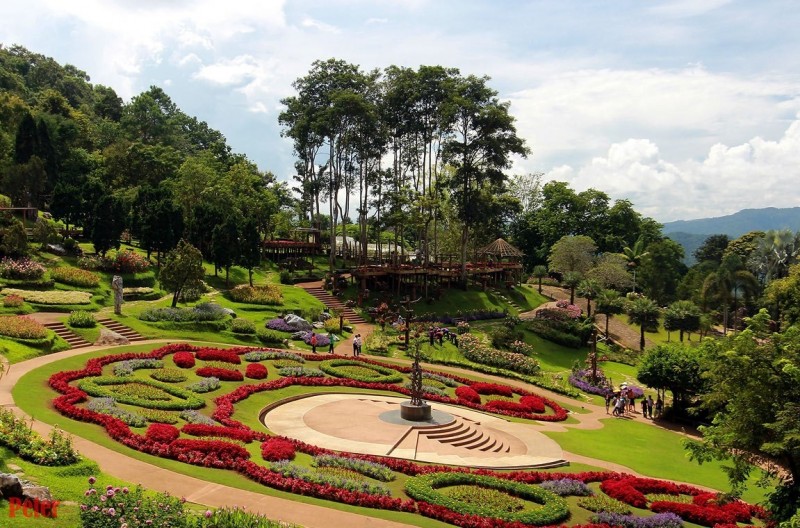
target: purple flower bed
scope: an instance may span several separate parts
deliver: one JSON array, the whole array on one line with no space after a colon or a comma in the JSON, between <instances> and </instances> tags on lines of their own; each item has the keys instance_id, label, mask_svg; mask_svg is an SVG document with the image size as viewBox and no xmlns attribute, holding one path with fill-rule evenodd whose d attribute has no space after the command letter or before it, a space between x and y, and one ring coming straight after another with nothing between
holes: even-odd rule
<instances>
[{"instance_id":1,"label":"purple flower bed","mask_svg":"<svg viewBox=\"0 0 800 528\"><path fill-rule=\"evenodd\" d=\"M582 481L569 478L562 478L564 479L553 480L542 482L540 486L560 496L588 496L592 495L592 492L588 486Z\"/></svg>"},{"instance_id":2,"label":"purple flower bed","mask_svg":"<svg viewBox=\"0 0 800 528\"><path fill-rule=\"evenodd\" d=\"M569 378L569 383L582 391L592 394L596 394L604 396L612 392L606 385L595 385L591 383L591 371L588 369L580 369L572 373ZM605 377L599 368L597 372L599 379L598 383L605 383Z\"/></svg>"},{"instance_id":3,"label":"purple flower bed","mask_svg":"<svg viewBox=\"0 0 800 528\"><path fill-rule=\"evenodd\" d=\"M471 321L493 319L501 319L506 317L506 312L491 310L475 310L470 312L457 313L456 315L444 314L443 315L430 313L424 313L418 316L415 316L414 321L423 322L438 322L447 325L455 325L457 321Z\"/></svg>"},{"instance_id":4,"label":"purple flower bed","mask_svg":"<svg viewBox=\"0 0 800 528\"><path fill-rule=\"evenodd\" d=\"M591 520L593 523L626 528L681 528L683 524L682 518L672 512L660 513L647 517L638 517L606 512L601 512L592 516Z\"/></svg>"},{"instance_id":5,"label":"purple flower bed","mask_svg":"<svg viewBox=\"0 0 800 528\"><path fill-rule=\"evenodd\" d=\"M310 332L307 332L303 340L307 345L310 345L312 335L316 335L317 339L317 347L328 347L330 341L326 334Z\"/></svg>"},{"instance_id":6,"label":"purple flower bed","mask_svg":"<svg viewBox=\"0 0 800 528\"><path fill-rule=\"evenodd\" d=\"M285 332L289 333L294 332L294 329L289 326L282 318L276 318L268 321L266 325L267 328L273 330Z\"/></svg>"}]
</instances>

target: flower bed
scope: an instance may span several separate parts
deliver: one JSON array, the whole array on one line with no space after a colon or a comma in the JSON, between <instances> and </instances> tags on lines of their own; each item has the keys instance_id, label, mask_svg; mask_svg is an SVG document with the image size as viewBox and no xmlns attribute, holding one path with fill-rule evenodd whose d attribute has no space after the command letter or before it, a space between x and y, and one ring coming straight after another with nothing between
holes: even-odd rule
<instances>
[{"instance_id":1,"label":"flower bed","mask_svg":"<svg viewBox=\"0 0 800 528\"><path fill-rule=\"evenodd\" d=\"M57 282L74 286L90 288L96 288L100 283L100 276L93 272L77 268L69 267L57 267L50 270L50 276Z\"/></svg>"},{"instance_id":2,"label":"flower bed","mask_svg":"<svg viewBox=\"0 0 800 528\"><path fill-rule=\"evenodd\" d=\"M91 304L92 293L77 291L42 291L5 288L2 292L7 295L16 295L21 297L27 302L46 305L76 305Z\"/></svg>"},{"instance_id":3,"label":"flower bed","mask_svg":"<svg viewBox=\"0 0 800 528\"><path fill-rule=\"evenodd\" d=\"M275 318L270 320L266 324L266 328L277 331L290 333L296 331L286 323L284 319L280 318Z\"/></svg>"},{"instance_id":4,"label":"flower bed","mask_svg":"<svg viewBox=\"0 0 800 528\"><path fill-rule=\"evenodd\" d=\"M471 334L464 334L459 340L459 351L463 354L465 358L476 363L488 365L530 375L534 375L538 373L540 369L538 361L523 355L511 352L506 352L495 349L488 346L478 337Z\"/></svg>"},{"instance_id":5,"label":"flower bed","mask_svg":"<svg viewBox=\"0 0 800 528\"><path fill-rule=\"evenodd\" d=\"M245 376L251 379L266 379L268 375L268 371L266 367L259 363L252 363L247 365Z\"/></svg>"},{"instance_id":6,"label":"flower bed","mask_svg":"<svg viewBox=\"0 0 800 528\"><path fill-rule=\"evenodd\" d=\"M81 406L86 400L86 393L74 385L101 375L103 367L121 361L140 359L161 359L179 352L195 352L200 349L184 344L166 346L147 354L122 354L89 360L83 370L57 373L50 377L50 385L62 394L53 401L54 408L68 417L101 425L114 440L142 452L205 467L233 470L254 481L279 490L352 505L416 513L459 526L517 528L519 522L556 523L565 518L560 509L563 499L537 485L547 481L570 479L585 483L600 482L622 493L628 486L635 493L671 493L673 484L649 485L650 478L625 482L633 477L610 472L590 473L549 473L530 471L495 472L488 470L473 471L418 464L407 460L333 452L320 447L255 431L233 419L236 404L255 394L297 386L359 388L408 394L403 387L386 383L372 383L333 377L314 378L294 377L238 386L230 392L214 399L213 421L196 411L184 410L180 416L190 423L182 426L183 433L209 438L225 438L229 441L180 438L166 442L155 441L133 431L118 418L98 413ZM417 494L413 500L393 497L381 486L363 484L351 471L374 478L365 467L364 462L382 466L393 472L417 478L408 481ZM260 447L263 457L272 460L287 460L296 452L316 458L320 470L298 469L295 464L273 462L266 464L248 459L249 452L237 443L248 439L262 442ZM521 389L514 389L514 397L544 402L550 409L544 418L563 419L566 413L555 404ZM499 514L487 506L531 500L539 506ZM677 491L697 498L690 506L711 508L702 491L687 486ZM556 489L577 488L574 482L548 484ZM431 401L453 404L458 403L450 397L431 397ZM360 366L388 366L372 360L362 360ZM471 382L467 379L439 373L463 385ZM325 362L318 356L306 355L306 362ZM465 406L486 411L486 407L478 404L462 402ZM740 511L762 516L758 509L747 507ZM395 372L408 374L410 367L395 367ZM332 466L342 470L331 472L320 469ZM503 413L528 418L536 415ZM326 463L340 456L343 461ZM202 428L190 424L203 423Z\"/></svg>"},{"instance_id":7,"label":"flower bed","mask_svg":"<svg viewBox=\"0 0 800 528\"><path fill-rule=\"evenodd\" d=\"M227 292L230 299L236 302L243 303L265 305L280 305L284 302L282 292L277 285L269 284L256 286L240 285L235 287Z\"/></svg>"},{"instance_id":8,"label":"flower bed","mask_svg":"<svg viewBox=\"0 0 800 528\"><path fill-rule=\"evenodd\" d=\"M165 383L143 379L139 380L134 384L123 378L108 376L98 376L81 380L79 386L81 390L92 396L113 398L117 402L154 409L171 410L196 409L201 408L205 405L204 401L196 396L190 391ZM134 392L122 392L112 387L125 385L134 386L147 386L158 389L173 397L168 400L155 399L146 394Z\"/></svg>"},{"instance_id":9,"label":"flower bed","mask_svg":"<svg viewBox=\"0 0 800 528\"><path fill-rule=\"evenodd\" d=\"M196 359L207 361L219 361L234 364L241 364L241 358L234 350L226 349L219 349L205 348L197 351L195 354Z\"/></svg>"},{"instance_id":10,"label":"flower bed","mask_svg":"<svg viewBox=\"0 0 800 528\"><path fill-rule=\"evenodd\" d=\"M596 394L604 396L612 392L608 385L606 378L600 369L596 369L597 377L596 382L591 379L592 369L579 369L573 371L569 377L569 383L582 391L592 394Z\"/></svg>"},{"instance_id":11,"label":"flower bed","mask_svg":"<svg viewBox=\"0 0 800 528\"><path fill-rule=\"evenodd\" d=\"M8 279L21 280L36 280L41 279L44 275L46 270L44 266L36 262L26 258L16 260L4 256L0 262L0 277Z\"/></svg>"},{"instance_id":12,"label":"flower bed","mask_svg":"<svg viewBox=\"0 0 800 528\"><path fill-rule=\"evenodd\" d=\"M479 394L486 395L497 395L509 397L513 397L513 392L511 387L494 383L480 382L473 382L469 386Z\"/></svg>"},{"instance_id":13,"label":"flower bed","mask_svg":"<svg viewBox=\"0 0 800 528\"><path fill-rule=\"evenodd\" d=\"M244 377L240 371L228 369L212 367L200 367L195 371L198 376L210 378L211 377L217 378L222 381L243 381Z\"/></svg>"},{"instance_id":14,"label":"flower bed","mask_svg":"<svg viewBox=\"0 0 800 528\"><path fill-rule=\"evenodd\" d=\"M168 368L161 368L150 373L150 377L158 381L169 383L179 383L187 380L188 376L183 372L181 370Z\"/></svg>"},{"instance_id":15,"label":"flower bed","mask_svg":"<svg viewBox=\"0 0 800 528\"><path fill-rule=\"evenodd\" d=\"M167 443L168 444L180 437L180 431L172 425L159 423L153 423L148 428L145 435L146 438L155 442Z\"/></svg>"},{"instance_id":16,"label":"flower bed","mask_svg":"<svg viewBox=\"0 0 800 528\"><path fill-rule=\"evenodd\" d=\"M459 401L467 402L475 404L481 404L481 397L472 387L468 386L462 386L455 389L455 393Z\"/></svg>"},{"instance_id":17,"label":"flower bed","mask_svg":"<svg viewBox=\"0 0 800 528\"><path fill-rule=\"evenodd\" d=\"M20 316L10 315L8 316L0 316L0 336L3 336L20 339L45 339L48 335L48 330L42 324L27 316Z\"/></svg>"},{"instance_id":18,"label":"flower bed","mask_svg":"<svg viewBox=\"0 0 800 528\"><path fill-rule=\"evenodd\" d=\"M350 366L364 369L364 363L356 360L336 359L332 360L324 361L319 365L320 370L332 376L343 378L347 378L370 383L399 383L403 381L402 375L393 369L377 365L369 365L368 368L362 371L349 371L345 368ZM370 369L374 374L369 374Z\"/></svg>"},{"instance_id":19,"label":"flower bed","mask_svg":"<svg viewBox=\"0 0 800 528\"><path fill-rule=\"evenodd\" d=\"M270 350L259 350L245 353L243 357L247 362L255 362L269 360L282 360L280 359L292 360L301 363L305 362L304 358L298 354L289 352Z\"/></svg>"},{"instance_id":20,"label":"flower bed","mask_svg":"<svg viewBox=\"0 0 800 528\"><path fill-rule=\"evenodd\" d=\"M194 368L195 364L195 360L194 355L190 352L186 352L182 351L174 354L173 357L173 363L180 368Z\"/></svg>"}]
</instances>

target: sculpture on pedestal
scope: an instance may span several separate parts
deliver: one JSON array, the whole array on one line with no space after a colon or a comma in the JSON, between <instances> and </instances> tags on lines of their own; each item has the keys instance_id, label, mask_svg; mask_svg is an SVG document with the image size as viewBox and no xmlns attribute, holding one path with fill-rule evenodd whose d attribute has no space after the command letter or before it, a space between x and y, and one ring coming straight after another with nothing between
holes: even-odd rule
<instances>
[{"instance_id":1,"label":"sculpture on pedestal","mask_svg":"<svg viewBox=\"0 0 800 528\"><path fill-rule=\"evenodd\" d=\"M121 315L121 306L123 302L123 280L121 276L115 275L112 280L112 289L114 293L114 313L117 315Z\"/></svg>"}]
</instances>

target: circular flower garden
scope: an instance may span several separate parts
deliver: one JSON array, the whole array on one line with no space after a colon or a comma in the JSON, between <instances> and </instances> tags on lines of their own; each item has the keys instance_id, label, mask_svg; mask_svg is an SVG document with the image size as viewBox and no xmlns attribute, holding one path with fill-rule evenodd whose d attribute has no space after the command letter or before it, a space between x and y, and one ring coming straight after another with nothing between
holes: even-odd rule
<instances>
[{"instance_id":1,"label":"circular flower garden","mask_svg":"<svg viewBox=\"0 0 800 528\"><path fill-rule=\"evenodd\" d=\"M308 393L336 387L409 395L410 368L364 359L299 354L274 350L198 348L187 344L173 344L146 353L109 355L89 360L81 370L57 372L48 382L60 395L53 400L54 407L68 418L101 425L113 440L138 451L199 466L231 470L273 489L359 506L414 513L460 526L495 526L550 525L568 522L576 506L590 513L591 524L633 527L680 526L683 521L719 528L750 522L765 515L761 509L738 501L724 502L716 495L694 487L610 472L560 473L533 471L503 472L421 464L409 460L338 452L254 429L234 418L237 404L253 396L278 401L283 389L308 388ZM539 421L564 421L568 414L557 403L528 391L499 384L478 382L441 372L431 372L422 380L427 400L499 415Z\"/></svg>"}]
</instances>

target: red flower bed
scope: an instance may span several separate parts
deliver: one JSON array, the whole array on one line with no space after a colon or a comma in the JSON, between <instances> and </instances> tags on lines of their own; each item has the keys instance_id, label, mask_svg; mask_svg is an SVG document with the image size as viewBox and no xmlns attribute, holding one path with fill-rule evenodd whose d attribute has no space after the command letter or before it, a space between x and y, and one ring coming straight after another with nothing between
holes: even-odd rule
<instances>
[{"instance_id":1,"label":"red flower bed","mask_svg":"<svg viewBox=\"0 0 800 528\"><path fill-rule=\"evenodd\" d=\"M480 405L481 401L481 396L472 388L468 386L461 386L455 389L455 393L459 401L463 402L467 402Z\"/></svg>"},{"instance_id":2,"label":"red flower bed","mask_svg":"<svg viewBox=\"0 0 800 528\"><path fill-rule=\"evenodd\" d=\"M236 370L213 367L201 367L195 371L198 376L205 377L215 377L223 381L243 381L244 377L240 371Z\"/></svg>"},{"instance_id":3,"label":"red flower bed","mask_svg":"<svg viewBox=\"0 0 800 528\"><path fill-rule=\"evenodd\" d=\"M251 379L263 379L267 378L268 374L267 368L263 365L259 363L252 363L247 365L245 376Z\"/></svg>"},{"instance_id":4,"label":"red flower bed","mask_svg":"<svg viewBox=\"0 0 800 528\"><path fill-rule=\"evenodd\" d=\"M180 435L180 431L172 425L158 423L154 423L149 425L145 435L147 439L157 442L169 444L173 441L178 439Z\"/></svg>"},{"instance_id":5,"label":"red flower bed","mask_svg":"<svg viewBox=\"0 0 800 528\"><path fill-rule=\"evenodd\" d=\"M509 397L513 397L513 389L509 386L501 385L493 383L479 382L472 382L469 386L479 394L486 395L499 395Z\"/></svg>"},{"instance_id":6,"label":"red flower bed","mask_svg":"<svg viewBox=\"0 0 800 528\"><path fill-rule=\"evenodd\" d=\"M173 361L177 367L182 368L194 368L195 364L195 360L194 355L190 352L178 352L173 355Z\"/></svg>"},{"instance_id":7,"label":"red flower bed","mask_svg":"<svg viewBox=\"0 0 800 528\"><path fill-rule=\"evenodd\" d=\"M184 433L192 436L213 437L223 437L248 443L258 438L264 439L268 437L266 434L257 432L247 429L241 429L211 425L203 424L186 424L180 429Z\"/></svg>"},{"instance_id":8,"label":"red flower bed","mask_svg":"<svg viewBox=\"0 0 800 528\"><path fill-rule=\"evenodd\" d=\"M294 444L290 441L286 439L278 437L274 437L266 440L261 447L262 458L267 461L293 460L296 454Z\"/></svg>"},{"instance_id":9,"label":"red flower bed","mask_svg":"<svg viewBox=\"0 0 800 528\"><path fill-rule=\"evenodd\" d=\"M520 404L527 409L528 412L537 413L542 413L546 412L546 404L544 399L538 396L534 395L528 395L526 396L522 396L520 400Z\"/></svg>"},{"instance_id":10,"label":"red flower bed","mask_svg":"<svg viewBox=\"0 0 800 528\"><path fill-rule=\"evenodd\" d=\"M220 349L204 348L197 351L196 354L197 359L208 361L217 361L235 364L241 364L241 358L237 352L242 349Z\"/></svg>"},{"instance_id":11,"label":"red flower bed","mask_svg":"<svg viewBox=\"0 0 800 528\"><path fill-rule=\"evenodd\" d=\"M140 358L160 358L182 352L194 352L199 349L183 344L165 346L148 354L122 354L89 360L83 370L57 373L50 378L50 385L62 394L53 402L56 409L68 417L98 424L104 427L112 438L127 446L145 453L197 465L233 470L267 486L285 491L353 505L419 513L461 526L515 528L520 525L476 516L461 515L445 508L409 499L405 500L339 489L329 485L311 483L282 475L248 460L250 454L243 447L229 442L212 440L176 439L168 444L160 440L175 436L176 428L152 424L145 435L135 433L117 418L90 411L77 405L87 400L86 394L69 383L82 378L101 375L103 366L122 360ZM758 515L760 510L738 502L723 506L712 503L714 496L691 487L607 472L599 473L543 473L528 471L499 473L488 470L472 470L442 466L420 465L412 461L375 456L336 453L341 456L384 464L393 470L410 476L441 471L460 471L486 475L532 484L563 478L579 479L585 482L600 482L607 493L627 496L629 500L636 500L645 493L657 492L694 495L695 504L683 506L695 523L724 518L720 515L712 519L711 508L724 508L734 521L746 522L751 514ZM188 424L180 430L186 434L229 438L244 442L258 440L263 442L261 449L265 459L281 460L300 452L311 456L334 453L328 449L254 431L232 418L237 403L256 393L284 388L294 385L362 388L408 394L408 390L398 385L360 382L351 379L329 378L281 378L272 381L239 386L229 393L214 399L216 406L213 415L223 426ZM514 410L495 409L499 413L531 419L553 420L564 419L567 413L555 403L515 387L511 393L521 396L519 403L500 401L484 405L459 399L460 405L479 410L489 410L493 407L514 407ZM428 399L450 404L457 403L452 398L437 396ZM480 395L471 387L462 387L461 393L470 392L480 401ZM537 415L533 412L550 410L552 414ZM671 502L661 501L677 513ZM453 377L464 383L470 382Z\"/></svg>"},{"instance_id":12,"label":"red flower bed","mask_svg":"<svg viewBox=\"0 0 800 528\"><path fill-rule=\"evenodd\" d=\"M503 400L489 400L485 406L489 409L493 411L503 410L504 411L510 411L522 413L530 412L528 408L520 403Z\"/></svg>"}]
</instances>

